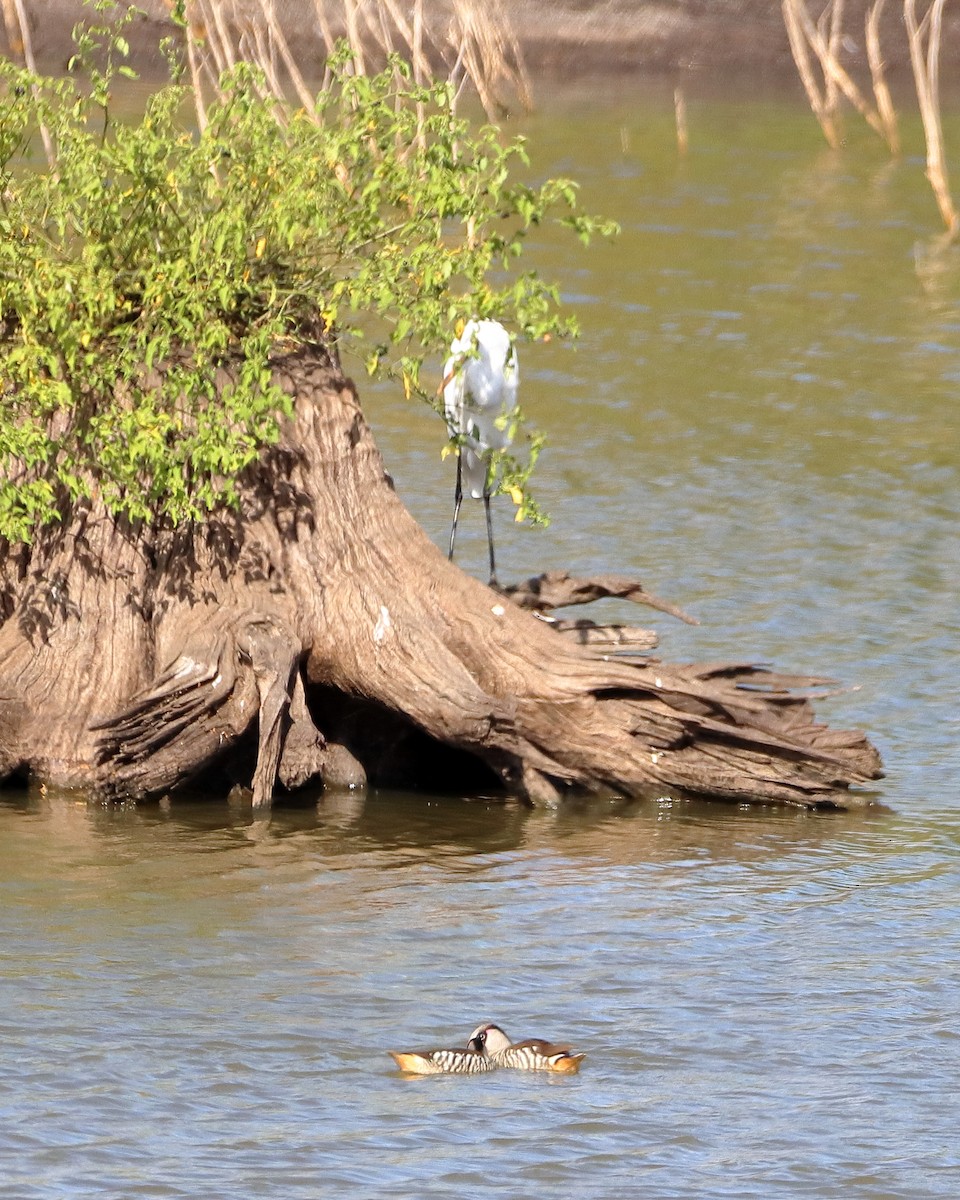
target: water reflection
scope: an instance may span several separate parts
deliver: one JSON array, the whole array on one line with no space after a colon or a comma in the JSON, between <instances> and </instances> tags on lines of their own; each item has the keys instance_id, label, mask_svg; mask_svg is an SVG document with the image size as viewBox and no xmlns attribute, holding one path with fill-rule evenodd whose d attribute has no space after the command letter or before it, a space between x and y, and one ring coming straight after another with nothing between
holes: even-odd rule
<instances>
[{"instance_id":1,"label":"water reflection","mask_svg":"<svg viewBox=\"0 0 960 1200\"><path fill-rule=\"evenodd\" d=\"M343 856L355 863L372 854L383 865L405 866L412 862L496 857L569 858L588 864L633 865L700 860L741 862L825 849L836 843L884 834L898 818L881 806L845 813L782 810L774 806L719 805L694 799L620 800L581 798L555 810L534 810L514 802L384 791L334 793L277 805L269 813L255 814L250 808L226 807L215 797L179 798L163 805L94 806L68 794L45 790L19 796L5 795L0 806L8 828L8 854L17 849L28 871L41 854L81 865L99 857L126 863L144 854L248 850L252 863L260 851L275 861L278 850L293 862L305 853L334 863Z\"/></svg>"}]
</instances>

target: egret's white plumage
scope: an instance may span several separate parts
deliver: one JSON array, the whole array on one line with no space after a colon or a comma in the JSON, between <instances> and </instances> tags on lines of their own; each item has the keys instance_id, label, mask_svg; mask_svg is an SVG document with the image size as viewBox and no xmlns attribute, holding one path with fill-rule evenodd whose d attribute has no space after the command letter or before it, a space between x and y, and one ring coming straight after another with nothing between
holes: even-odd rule
<instances>
[{"instance_id":1,"label":"egret's white plumage","mask_svg":"<svg viewBox=\"0 0 960 1200\"><path fill-rule=\"evenodd\" d=\"M508 424L510 415L516 407L519 378L517 355L509 334L502 324L491 320L470 320L459 337L453 340L444 370L444 404L447 421L452 435L463 435L462 460L464 492L475 499L481 499L486 489L490 450L505 449L510 443Z\"/></svg>"},{"instance_id":2,"label":"egret's white plumage","mask_svg":"<svg viewBox=\"0 0 960 1200\"><path fill-rule=\"evenodd\" d=\"M465 326L460 336L454 339L444 369L444 409L451 435L460 437L454 516L451 532L449 558L453 556L457 524L463 493L484 501L487 525L491 583L496 583L492 530L489 505L492 482L490 451L507 449L511 440L510 420L517 403L519 376L517 353L508 331L497 321L471 319Z\"/></svg>"}]
</instances>

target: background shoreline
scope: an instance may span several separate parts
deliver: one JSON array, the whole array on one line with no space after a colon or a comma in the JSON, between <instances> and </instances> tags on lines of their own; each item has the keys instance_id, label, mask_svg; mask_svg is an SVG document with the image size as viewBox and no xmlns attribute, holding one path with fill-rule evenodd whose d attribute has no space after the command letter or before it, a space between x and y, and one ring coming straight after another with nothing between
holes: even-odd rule
<instances>
[{"instance_id":1,"label":"background shoreline","mask_svg":"<svg viewBox=\"0 0 960 1200\"><path fill-rule=\"evenodd\" d=\"M534 82L559 82L573 78L645 75L675 75L679 83L696 76L785 81L797 79L778 0L609 0L591 4L581 0L503 0ZM85 9L79 0L26 0L37 67L48 73L62 73L72 52L71 31ZM149 79L166 70L157 49L160 39L172 31L165 0L140 0L144 14L127 29L133 65ZM303 0L277 0L276 13L292 45L299 47L304 75L321 70L322 50L315 32L315 6ZM890 5L883 22L882 41L887 67L893 77L909 72L909 58L900 5ZM865 65L862 18L865 0L849 0L846 19L845 61L854 72ZM943 66L960 61L960 12L945 13L942 59ZM14 57L7 30L0 26L0 52ZM427 0L427 12L440 12L440 4Z\"/></svg>"}]
</instances>

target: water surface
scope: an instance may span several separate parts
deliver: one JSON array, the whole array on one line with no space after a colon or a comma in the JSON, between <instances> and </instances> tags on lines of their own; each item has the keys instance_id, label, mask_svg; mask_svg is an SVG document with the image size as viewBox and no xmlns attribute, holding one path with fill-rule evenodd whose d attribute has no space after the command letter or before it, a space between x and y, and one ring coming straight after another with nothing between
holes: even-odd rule
<instances>
[{"instance_id":1,"label":"water surface","mask_svg":"<svg viewBox=\"0 0 960 1200\"><path fill-rule=\"evenodd\" d=\"M778 97L732 102L690 96L691 154L677 160L668 90L605 97L598 91L551 99L529 123L536 171L579 176L586 204L621 221L622 238L589 254L545 232L533 254L582 314L581 346L521 347L524 405L551 436L540 470L540 496L555 518L547 533L524 532L499 508L498 551L506 580L554 566L627 571L702 619L694 630L651 614L668 657L763 659L856 685L822 706L831 721L868 727L887 760L880 807L858 814L815 814L708 804L583 802L549 814L484 800L390 794L308 800L261 819L209 796L163 808L92 809L67 795L6 793L0 809L0 1197L21 1200L100 1197L571 1196L906 1198L958 1195L960 948L957 655L960 290L957 260L928 255L937 220L915 151L894 165L857 134L844 154L824 151L808 112ZM385 1051L460 1042L485 1018L515 1034L571 1038L588 1057L579 1077L401 1078ZM439 423L382 389L366 393L368 412L402 496L442 546L453 487ZM482 520L473 507L458 543L464 566L484 572Z\"/></svg>"}]
</instances>

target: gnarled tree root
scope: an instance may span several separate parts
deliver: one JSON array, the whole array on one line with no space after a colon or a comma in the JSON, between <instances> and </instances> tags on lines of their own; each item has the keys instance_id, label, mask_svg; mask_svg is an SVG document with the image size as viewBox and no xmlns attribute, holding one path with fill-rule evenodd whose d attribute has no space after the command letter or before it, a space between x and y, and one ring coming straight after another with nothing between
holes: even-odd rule
<instances>
[{"instance_id":1,"label":"gnarled tree root","mask_svg":"<svg viewBox=\"0 0 960 1200\"><path fill-rule=\"evenodd\" d=\"M554 629L582 645L600 646L639 650L653 649L659 642L655 631L640 627L618 623L599 624L588 618L573 620L552 616L553 609L587 604L603 598L615 598L645 605L674 616L688 624L697 625L697 621L678 607L647 592L641 583L619 575L605 574L588 577L576 577L565 571L553 570L531 578L522 583L501 588L500 592L519 607L530 610Z\"/></svg>"},{"instance_id":2,"label":"gnarled tree root","mask_svg":"<svg viewBox=\"0 0 960 1200\"><path fill-rule=\"evenodd\" d=\"M676 665L613 653L589 641L620 636L614 631L558 637L551 609L613 595L688 618L619 575L584 580L554 572L498 594L461 572L431 543L397 498L351 386L318 347L277 361L276 375L295 400L281 438L242 479L242 508L187 532L125 526L94 503L73 511L29 549L0 546L0 775L27 774L113 796L157 796L221 767L251 782L256 806L269 804L276 786L348 785L372 781L463 787L465 769L535 803L555 803L567 792L585 790L627 795L677 791L731 799L806 805L862 803L850 787L881 776L879 757L863 733L833 731L815 721L808 689L825 681L787 676L746 664Z\"/></svg>"}]
</instances>

